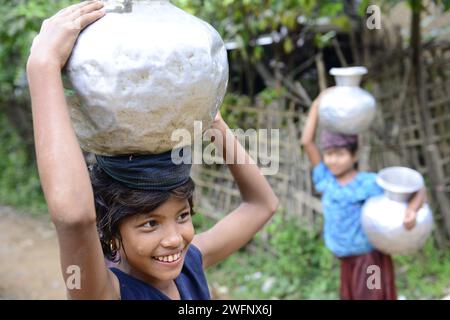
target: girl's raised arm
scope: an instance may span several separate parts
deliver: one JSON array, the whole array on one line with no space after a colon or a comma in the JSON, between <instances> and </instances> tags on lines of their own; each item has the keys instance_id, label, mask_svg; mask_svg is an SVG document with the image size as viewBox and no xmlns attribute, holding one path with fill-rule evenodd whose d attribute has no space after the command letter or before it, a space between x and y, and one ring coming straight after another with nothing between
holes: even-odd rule
<instances>
[{"instance_id":1,"label":"girl's raised arm","mask_svg":"<svg viewBox=\"0 0 450 320\"><path fill-rule=\"evenodd\" d=\"M278 199L258 167L240 144L221 117L219 113L212 127L220 134L214 136L217 149L222 151L223 156L239 188L242 198L242 202L239 207L226 216L210 229L195 236L193 242L199 248L203 255L203 266L206 268L222 260L249 242L252 238L274 214L278 205ZM240 164L239 160L246 164Z\"/></svg>"},{"instance_id":2,"label":"girl's raised arm","mask_svg":"<svg viewBox=\"0 0 450 320\"><path fill-rule=\"evenodd\" d=\"M114 287L117 280L111 276L105 264L97 230L93 193L87 168L71 122L65 98L61 75L61 70L66 63L81 30L104 15L103 4L97 1L87 1L65 8L49 19L45 20L38 36L34 39L27 65L27 72L31 96L34 134L38 169L43 190L52 220L56 227L59 241L62 272L67 285L69 297L82 299L119 298Z\"/></svg>"},{"instance_id":3,"label":"girl's raised arm","mask_svg":"<svg viewBox=\"0 0 450 320\"><path fill-rule=\"evenodd\" d=\"M318 107L320 99L320 95L319 97L315 99L311 106L306 123L304 127L301 139L301 144L309 159L312 167L315 167L321 160L321 155L319 150L315 142L315 136L318 124Z\"/></svg>"}]
</instances>

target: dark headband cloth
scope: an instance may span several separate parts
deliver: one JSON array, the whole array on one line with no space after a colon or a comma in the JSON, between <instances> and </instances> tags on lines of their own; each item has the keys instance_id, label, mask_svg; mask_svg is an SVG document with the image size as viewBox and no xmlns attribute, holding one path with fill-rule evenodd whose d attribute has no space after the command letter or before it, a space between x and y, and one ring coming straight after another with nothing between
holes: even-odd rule
<instances>
[{"instance_id":1,"label":"dark headband cloth","mask_svg":"<svg viewBox=\"0 0 450 320\"><path fill-rule=\"evenodd\" d=\"M324 150L335 147L345 147L356 144L358 140L358 136L356 135L349 135L333 132L329 130L325 129L323 129L321 133L320 146L322 150Z\"/></svg>"},{"instance_id":2,"label":"dark headband cloth","mask_svg":"<svg viewBox=\"0 0 450 320\"><path fill-rule=\"evenodd\" d=\"M169 191L182 185L189 180L191 168L191 164L175 164L172 160L172 150L161 154L149 155L102 156L96 154L96 159L99 166L113 179L120 182L129 188L142 190L163 191Z\"/></svg>"}]
</instances>

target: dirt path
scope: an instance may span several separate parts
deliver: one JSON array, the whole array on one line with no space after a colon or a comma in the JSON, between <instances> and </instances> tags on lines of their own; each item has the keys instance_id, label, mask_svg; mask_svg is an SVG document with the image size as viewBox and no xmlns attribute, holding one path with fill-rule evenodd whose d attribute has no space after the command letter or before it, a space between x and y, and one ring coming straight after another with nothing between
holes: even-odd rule
<instances>
[{"instance_id":1,"label":"dirt path","mask_svg":"<svg viewBox=\"0 0 450 320\"><path fill-rule=\"evenodd\" d=\"M38 218L19 213L8 207L0 206L0 299L65 299L65 289L60 269L58 246L55 231L47 216L39 217Z\"/></svg>"}]
</instances>

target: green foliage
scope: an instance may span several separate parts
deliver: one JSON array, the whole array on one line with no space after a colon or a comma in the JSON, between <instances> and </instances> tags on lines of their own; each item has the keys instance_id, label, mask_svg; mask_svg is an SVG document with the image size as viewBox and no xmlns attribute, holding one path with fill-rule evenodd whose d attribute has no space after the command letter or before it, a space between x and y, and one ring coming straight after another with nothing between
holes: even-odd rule
<instances>
[{"instance_id":1,"label":"green foliage","mask_svg":"<svg viewBox=\"0 0 450 320\"><path fill-rule=\"evenodd\" d=\"M27 152L24 145L19 137L9 123L4 115L0 113L0 146L0 179L0 203L26 209L34 214L46 211L46 204L42 192L36 166L27 164Z\"/></svg>"},{"instance_id":2,"label":"green foliage","mask_svg":"<svg viewBox=\"0 0 450 320\"><path fill-rule=\"evenodd\" d=\"M46 210L45 202L40 187L39 179L35 165L29 163L30 156L24 142L8 120L4 112L9 108L24 108L24 114L29 114L29 98L26 86L25 68L33 38L38 34L42 22L62 8L77 1L62 0L58 1L38 0L0 0L0 58L0 139L1 143L0 148L0 203L25 208L32 212L42 212ZM32 126L31 122L25 125Z\"/></svg>"},{"instance_id":3,"label":"green foliage","mask_svg":"<svg viewBox=\"0 0 450 320\"><path fill-rule=\"evenodd\" d=\"M209 219L202 214L201 211L196 210L195 206L195 202L194 205L194 211L195 213L192 218L193 223L195 230L207 230L213 226L214 224L214 222L210 219Z\"/></svg>"},{"instance_id":4,"label":"green foliage","mask_svg":"<svg viewBox=\"0 0 450 320\"><path fill-rule=\"evenodd\" d=\"M315 37L315 45L319 48L323 49L324 47L328 46L331 40L336 36L336 32L334 31L330 31L324 34L316 34Z\"/></svg>"},{"instance_id":5,"label":"green foliage","mask_svg":"<svg viewBox=\"0 0 450 320\"><path fill-rule=\"evenodd\" d=\"M450 0L442 0L441 2L443 3L444 7L444 9L445 11L450 10Z\"/></svg>"},{"instance_id":6,"label":"green foliage","mask_svg":"<svg viewBox=\"0 0 450 320\"><path fill-rule=\"evenodd\" d=\"M254 42L261 34L269 34L275 31L280 31L283 27L288 31L288 35L280 41L281 48L287 53L291 53L295 47L295 36L299 29L298 17L302 17L303 23L313 30L318 18L325 17L339 21L342 25L342 19L347 19L344 13L344 9L342 1L325 0L321 1L315 0L213 0L206 1L200 0L172 0L174 4L185 10L210 22L226 40L235 40L241 48L233 52L234 57L239 57L245 61L252 62L261 58L261 47Z\"/></svg>"},{"instance_id":7,"label":"green foliage","mask_svg":"<svg viewBox=\"0 0 450 320\"><path fill-rule=\"evenodd\" d=\"M24 86L25 72L25 67L31 45L33 39L38 33L43 20L48 17L54 14L60 9L76 1L62 0L58 1L38 0L0 0L0 22L2 27L0 30L0 103L18 94L16 89ZM0 108L5 106L0 104Z\"/></svg>"},{"instance_id":8,"label":"green foliage","mask_svg":"<svg viewBox=\"0 0 450 320\"><path fill-rule=\"evenodd\" d=\"M414 255L404 256L395 256L394 260L396 268L396 281L398 288L398 292L399 296L404 296L408 299L437 299L442 298L444 294L449 294L450 290L450 250L445 250L437 248L432 238L430 238L425 245L423 249Z\"/></svg>"},{"instance_id":9,"label":"green foliage","mask_svg":"<svg viewBox=\"0 0 450 320\"><path fill-rule=\"evenodd\" d=\"M277 101L283 97L286 92L287 91L285 87L281 87L273 88L267 88L262 91L258 94L258 98L261 100L264 105L269 105L274 102Z\"/></svg>"},{"instance_id":10,"label":"green foliage","mask_svg":"<svg viewBox=\"0 0 450 320\"><path fill-rule=\"evenodd\" d=\"M225 121L229 126L231 128L238 128L242 127L241 120L245 117L245 113L241 112L238 108L233 108L236 106L247 106L251 105L250 99L248 97L235 94L231 93L227 93L222 104L221 109L222 116Z\"/></svg>"},{"instance_id":11,"label":"green foliage","mask_svg":"<svg viewBox=\"0 0 450 320\"><path fill-rule=\"evenodd\" d=\"M256 236L252 243L257 249L250 254L248 250L242 250L228 258L207 273L211 283L217 282L232 289L231 294L233 298L246 299L338 299L339 265L337 260L324 246L317 232L303 228L297 219L290 218L286 219L281 214L277 214L261 233ZM267 245L262 244L265 237Z\"/></svg>"}]
</instances>

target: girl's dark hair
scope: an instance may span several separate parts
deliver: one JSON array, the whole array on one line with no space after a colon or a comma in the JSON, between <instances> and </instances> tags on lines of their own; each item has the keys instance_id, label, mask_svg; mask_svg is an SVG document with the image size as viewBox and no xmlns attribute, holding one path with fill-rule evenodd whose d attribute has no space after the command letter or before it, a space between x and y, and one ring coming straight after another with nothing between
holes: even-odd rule
<instances>
[{"instance_id":1,"label":"girl's dark hair","mask_svg":"<svg viewBox=\"0 0 450 320\"><path fill-rule=\"evenodd\" d=\"M356 155L359 145L358 147L358 142L357 142L350 144L344 147L346 149L350 152L353 156Z\"/></svg>"},{"instance_id":2,"label":"girl's dark hair","mask_svg":"<svg viewBox=\"0 0 450 320\"><path fill-rule=\"evenodd\" d=\"M193 193L196 186L190 177L186 183L181 186L169 191L154 191L131 189L124 186L119 182L110 177L96 164L89 166L90 176L94 194L97 226L104 255L111 261L116 262L120 261L116 251L111 247L111 241L117 239L122 246L122 241L119 229L119 224L124 218L135 215L148 213L154 210L160 206L172 196L182 199L187 199L190 205L191 215L194 215L193 206Z\"/></svg>"},{"instance_id":3,"label":"girl's dark hair","mask_svg":"<svg viewBox=\"0 0 450 320\"><path fill-rule=\"evenodd\" d=\"M358 142L357 142L350 144L345 147L345 149L346 149L350 152L352 156L355 156L358 150ZM354 169L357 170L359 169L359 165L357 160L354 165Z\"/></svg>"}]
</instances>

